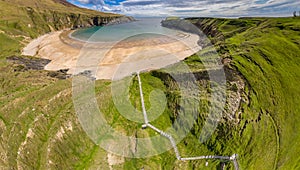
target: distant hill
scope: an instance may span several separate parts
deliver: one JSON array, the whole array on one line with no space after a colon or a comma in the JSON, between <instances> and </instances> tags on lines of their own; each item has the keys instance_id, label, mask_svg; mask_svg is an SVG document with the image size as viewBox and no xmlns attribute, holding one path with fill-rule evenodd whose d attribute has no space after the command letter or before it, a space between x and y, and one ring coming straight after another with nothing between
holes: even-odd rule
<instances>
[{"instance_id":1,"label":"distant hill","mask_svg":"<svg viewBox=\"0 0 300 170\"><path fill-rule=\"evenodd\" d=\"M76 7L78 7L70 3L65 0L53 0L56 2L62 4L66 6Z\"/></svg>"},{"instance_id":2,"label":"distant hill","mask_svg":"<svg viewBox=\"0 0 300 170\"><path fill-rule=\"evenodd\" d=\"M36 6L36 7L39 6L44 5L49 6L47 7L53 6L54 3L62 4L62 5L70 7L78 7L74 5L65 0L1 0L9 3L15 3L13 4L28 6L33 6L31 7Z\"/></svg>"},{"instance_id":3,"label":"distant hill","mask_svg":"<svg viewBox=\"0 0 300 170\"><path fill-rule=\"evenodd\" d=\"M80 8L81 10L82 11L94 13L100 13L104 15L109 14L107 15L112 15L114 14L102 13L104 12L95 11L87 9L81 8L69 2L65 0L2 0L2 1L10 4L14 4L16 6L23 6L35 8L43 8L46 10L65 10L63 11L70 10L77 10Z\"/></svg>"}]
</instances>

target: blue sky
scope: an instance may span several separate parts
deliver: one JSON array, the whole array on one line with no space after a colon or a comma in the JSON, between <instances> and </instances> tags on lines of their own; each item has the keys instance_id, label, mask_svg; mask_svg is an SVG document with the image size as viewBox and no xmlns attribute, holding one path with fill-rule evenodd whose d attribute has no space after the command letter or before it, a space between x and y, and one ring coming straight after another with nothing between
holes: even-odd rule
<instances>
[{"instance_id":1,"label":"blue sky","mask_svg":"<svg viewBox=\"0 0 300 170\"><path fill-rule=\"evenodd\" d=\"M160 16L164 17L169 16L184 16L182 17L190 16L201 17L199 16L226 17L258 16L292 16L293 11L300 11L300 0L67 0L76 5L83 7L94 9L105 12L111 12L123 14L133 16Z\"/></svg>"}]
</instances>

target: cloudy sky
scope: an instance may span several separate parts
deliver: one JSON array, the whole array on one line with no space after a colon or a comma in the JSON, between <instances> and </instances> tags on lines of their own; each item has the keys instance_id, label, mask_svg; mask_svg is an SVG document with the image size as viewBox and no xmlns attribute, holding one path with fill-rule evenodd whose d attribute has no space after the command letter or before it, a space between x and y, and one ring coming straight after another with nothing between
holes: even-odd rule
<instances>
[{"instance_id":1,"label":"cloudy sky","mask_svg":"<svg viewBox=\"0 0 300 170\"><path fill-rule=\"evenodd\" d=\"M79 6L98 10L106 12L111 12L123 14L133 16L163 16L161 17L170 16L195 16L197 17L202 16L225 17L257 16L292 16L293 11L300 11L300 0L67 0L70 2Z\"/></svg>"}]
</instances>

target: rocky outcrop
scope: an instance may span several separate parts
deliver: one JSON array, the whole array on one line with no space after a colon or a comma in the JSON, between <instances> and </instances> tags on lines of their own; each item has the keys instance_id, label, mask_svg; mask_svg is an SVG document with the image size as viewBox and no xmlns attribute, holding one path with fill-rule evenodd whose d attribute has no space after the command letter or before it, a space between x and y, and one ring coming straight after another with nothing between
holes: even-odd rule
<instances>
[{"instance_id":1,"label":"rocky outcrop","mask_svg":"<svg viewBox=\"0 0 300 170\"><path fill-rule=\"evenodd\" d=\"M26 10L28 16L31 20L33 24L32 23L32 27L41 30L41 31L46 30L46 32L60 30L69 28L74 29L86 27L98 26L102 26L112 22L113 23L118 23L126 21L128 22L132 20L131 17L121 16L116 15L114 16L107 16L87 14L62 12L58 11L39 11L33 8L27 7L23 10Z\"/></svg>"},{"instance_id":2,"label":"rocky outcrop","mask_svg":"<svg viewBox=\"0 0 300 170\"><path fill-rule=\"evenodd\" d=\"M112 25L126 23L134 21L137 21L132 17L124 16L122 17L116 18L107 23L106 25Z\"/></svg>"},{"instance_id":3,"label":"rocky outcrop","mask_svg":"<svg viewBox=\"0 0 300 170\"><path fill-rule=\"evenodd\" d=\"M21 72L31 70L44 70L44 67L51 62L51 60L33 57L25 56L9 56L11 57L7 57L7 61L13 64L13 70L16 72ZM46 74L49 76L53 78L62 79L66 79L70 77L72 75L67 74L67 73L69 69L60 69L62 70L54 71L50 71Z\"/></svg>"},{"instance_id":4,"label":"rocky outcrop","mask_svg":"<svg viewBox=\"0 0 300 170\"><path fill-rule=\"evenodd\" d=\"M161 25L164 27L168 27L167 28L180 30L186 32L192 33L195 34L200 35L201 33L197 27L195 25L188 21L183 19L168 19L161 21Z\"/></svg>"},{"instance_id":5,"label":"rocky outcrop","mask_svg":"<svg viewBox=\"0 0 300 170\"><path fill-rule=\"evenodd\" d=\"M34 24L32 25L35 27L43 27L43 29L45 29L49 31L53 31L65 29L69 28L71 29L84 28L88 27L97 26L111 25L130 22L136 20L132 17L122 16L109 16L93 15L89 15L73 13L63 13L56 11L52 11L39 13L37 10L27 8L28 14ZM37 16L42 15L43 17L42 19Z\"/></svg>"},{"instance_id":6,"label":"rocky outcrop","mask_svg":"<svg viewBox=\"0 0 300 170\"><path fill-rule=\"evenodd\" d=\"M9 56L11 57L7 57L7 61L11 62L11 63L15 64L15 66L14 70L17 71L35 70L43 70L45 66L51 62L51 60L39 58L28 57L24 56L20 57L21 56Z\"/></svg>"},{"instance_id":7,"label":"rocky outcrop","mask_svg":"<svg viewBox=\"0 0 300 170\"><path fill-rule=\"evenodd\" d=\"M210 45L210 43L207 38L205 38L207 34L201 31L203 30L189 20L185 19L170 19L166 18L168 19L161 21L161 25L164 27L171 28L169 29L174 29L190 33L198 35L199 37L198 45L202 47L205 47Z\"/></svg>"},{"instance_id":8,"label":"rocky outcrop","mask_svg":"<svg viewBox=\"0 0 300 170\"><path fill-rule=\"evenodd\" d=\"M117 17L103 17L95 16L97 17L93 17L92 26L97 26L112 25L125 23L134 21L136 20L132 17L125 16Z\"/></svg>"},{"instance_id":9,"label":"rocky outcrop","mask_svg":"<svg viewBox=\"0 0 300 170\"><path fill-rule=\"evenodd\" d=\"M27 37L34 38L49 32L56 31L64 29L73 29L85 27L100 26L105 25L109 23L117 23L128 22L133 20L133 18L117 14L107 13L81 8L69 3L65 0L45 0L41 1L37 0L25 0L21 1L17 0L11 0L9 1L1 1L1 8L6 8L12 10L12 14L4 13L8 11L4 11L3 16L7 15L11 15L9 23L13 25L6 33L14 35L16 34L20 34ZM6 16L0 19L1 23L8 23Z\"/></svg>"},{"instance_id":10,"label":"rocky outcrop","mask_svg":"<svg viewBox=\"0 0 300 170\"><path fill-rule=\"evenodd\" d=\"M68 69L60 69L62 70L54 71L49 71L47 74L47 76L49 76L53 78L60 79L66 79L71 77L72 76L66 73L70 70Z\"/></svg>"},{"instance_id":11,"label":"rocky outcrop","mask_svg":"<svg viewBox=\"0 0 300 170\"><path fill-rule=\"evenodd\" d=\"M222 32L218 30L217 24L223 20L224 19L217 19L201 17L193 17L195 18L175 19L168 19L164 20L161 22L162 26L172 29L175 29L191 33L196 34L200 37L198 43L201 47L205 47L218 42L222 42L226 39L225 38ZM212 39L207 39L207 37L212 37ZM223 46L219 47L223 49Z\"/></svg>"}]
</instances>

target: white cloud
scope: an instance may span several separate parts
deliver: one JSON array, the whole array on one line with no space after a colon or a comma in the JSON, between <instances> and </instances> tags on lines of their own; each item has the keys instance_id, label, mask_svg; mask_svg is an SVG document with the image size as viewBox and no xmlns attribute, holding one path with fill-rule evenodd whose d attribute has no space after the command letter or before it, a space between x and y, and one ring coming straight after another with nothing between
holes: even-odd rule
<instances>
[{"instance_id":1,"label":"white cloud","mask_svg":"<svg viewBox=\"0 0 300 170\"><path fill-rule=\"evenodd\" d=\"M90 3L90 0L76 0L79 2L83 4L87 4Z\"/></svg>"},{"instance_id":2,"label":"white cloud","mask_svg":"<svg viewBox=\"0 0 300 170\"><path fill-rule=\"evenodd\" d=\"M295 10L300 10L300 0L124 0L121 2L114 0L76 0L83 4L93 4L92 8L97 9L102 11L115 12L128 15L147 16L166 16L170 15L185 16L230 16L269 15L282 15L291 14Z\"/></svg>"}]
</instances>

